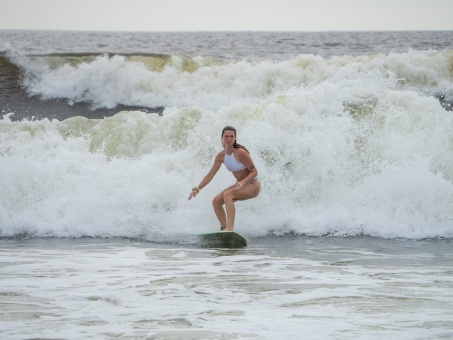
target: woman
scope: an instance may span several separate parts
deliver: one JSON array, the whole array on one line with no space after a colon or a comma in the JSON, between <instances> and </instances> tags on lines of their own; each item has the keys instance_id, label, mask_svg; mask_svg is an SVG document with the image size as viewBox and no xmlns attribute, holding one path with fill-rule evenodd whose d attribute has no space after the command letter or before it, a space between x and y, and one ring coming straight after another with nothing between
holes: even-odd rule
<instances>
[{"instance_id":1,"label":"woman","mask_svg":"<svg viewBox=\"0 0 453 340\"><path fill-rule=\"evenodd\" d=\"M197 195L213 178L220 168L223 162L236 179L236 183L228 187L213 198L213 207L220 224L221 230L230 231L234 231L235 209L234 202L245 200L257 197L259 194L261 186L258 177L258 172L246 148L236 142L236 129L230 126L226 126L222 131L221 139L224 149L218 153L211 169L198 186L193 188L189 198L189 200ZM223 205L225 205L226 211L224 210Z\"/></svg>"}]
</instances>

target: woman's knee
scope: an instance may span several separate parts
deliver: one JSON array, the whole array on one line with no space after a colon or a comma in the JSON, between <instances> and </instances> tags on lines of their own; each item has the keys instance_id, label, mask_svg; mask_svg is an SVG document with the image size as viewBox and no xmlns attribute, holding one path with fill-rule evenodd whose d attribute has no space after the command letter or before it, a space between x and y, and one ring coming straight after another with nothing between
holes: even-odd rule
<instances>
[{"instance_id":1,"label":"woman's knee","mask_svg":"<svg viewBox=\"0 0 453 340\"><path fill-rule=\"evenodd\" d=\"M223 202L228 202L226 201L234 200L234 192L231 190L227 190L223 192Z\"/></svg>"},{"instance_id":2,"label":"woman's knee","mask_svg":"<svg viewBox=\"0 0 453 340\"><path fill-rule=\"evenodd\" d=\"M213 206L222 206L224 204L223 197L222 195L218 195L214 197L212 201Z\"/></svg>"}]
</instances>

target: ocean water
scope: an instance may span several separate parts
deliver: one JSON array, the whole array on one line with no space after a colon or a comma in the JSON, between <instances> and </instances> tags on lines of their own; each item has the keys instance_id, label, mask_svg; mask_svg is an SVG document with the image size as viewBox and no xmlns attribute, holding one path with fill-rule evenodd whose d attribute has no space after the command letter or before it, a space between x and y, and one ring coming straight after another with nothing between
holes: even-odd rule
<instances>
[{"instance_id":1,"label":"ocean water","mask_svg":"<svg viewBox=\"0 0 453 340\"><path fill-rule=\"evenodd\" d=\"M453 338L453 245L453 32L339 32L313 33L239 32L149 33L0 31L0 294L0 336L11 339L44 338L253 339L333 338L400 339ZM259 198L237 204L236 230L248 238L249 246L242 250L208 249L200 247L194 234L219 228L210 204L213 196L234 180L224 168L195 200L187 201L190 190L209 171L215 154L221 149L220 132L226 124L238 129L238 142L250 149L263 186Z\"/></svg>"},{"instance_id":2,"label":"ocean water","mask_svg":"<svg viewBox=\"0 0 453 340\"><path fill-rule=\"evenodd\" d=\"M451 339L453 335L452 307L453 303L452 248L450 241L440 240L420 241L344 238L287 237L253 239L249 247L243 250L214 249L149 243L141 241L86 239L41 239L0 241L2 266L0 303L2 307L0 314L2 338L9 339L39 338L50 339L267 339L378 339L383 337L391 339Z\"/></svg>"}]
</instances>

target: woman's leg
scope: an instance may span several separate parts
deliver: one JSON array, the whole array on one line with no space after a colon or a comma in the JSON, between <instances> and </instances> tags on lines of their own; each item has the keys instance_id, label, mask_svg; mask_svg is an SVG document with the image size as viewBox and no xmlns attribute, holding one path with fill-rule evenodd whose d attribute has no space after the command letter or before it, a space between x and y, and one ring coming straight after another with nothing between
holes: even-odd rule
<instances>
[{"instance_id":1,"label":"woman's leg","mask_svg":"<svg viewBox=\"0 0 453 340\"><path fill-rule=\"evenodd\" d=\"M242 188L238 189L229 188L223 191L223 202L226 208L226 224L225 231L234 231L235 212L235 208L234 201L241 201L257 197L260 191L261 186L259 181L253 181L255 182L245 184ZM223 215L225 212L222 207Z\"/></svg>"},{"instance_id":2,"label":"woman's leg","mask_svg":"<svg viewBox=\"0 0 453 340\"><path fill-rule=\"evenodd\" d=\"M216 196L215 197L212 202L214 210L215 213L220 225L222 231L226 226L227 222L226 221L226 216L225 211L223 207L224 202L223 201L223 192L222 192Z\"/></svg>"},{"instance_id":3,"label":"woman's leg","mask_svg":"<svg viewBox=\"0 0 453 340\"><path fill-rule=\"evenodd\" d=\"M224 208L223 209L224 201L224 192L232 188L234 186L230 186L215 196L212 202L215 214L219 221L220 226L222 230L226 227L227 223L227 220Z\"/></svg>"}]
</instances>

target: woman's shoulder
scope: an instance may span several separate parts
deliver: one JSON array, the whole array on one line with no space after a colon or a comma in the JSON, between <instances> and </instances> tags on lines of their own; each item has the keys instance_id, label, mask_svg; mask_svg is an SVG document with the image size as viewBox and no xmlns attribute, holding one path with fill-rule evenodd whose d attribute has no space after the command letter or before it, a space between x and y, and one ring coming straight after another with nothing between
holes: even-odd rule
<instances>
[{"instance_id":1,"label":"woman's shoulder","mask_svg":"<svg viewBox=\"0 0 453 340\"><path fill-rule=\"evenodd\" d=\"M241 148L235 148L234 150L236 158L244 157L249 155L247 151L243 148L239 147Z\"/></svg>"},{"instance_id":2,"label":"woman's shoulder","mask_svg":"<svg viewBox=\"0 0 453 340\"><path fill-rule=\"evenodd\" d=\"M225 157L225 151L222 149L216 156L216 161L220 161L223 162Z\"/></svg>"}]
</instances>

